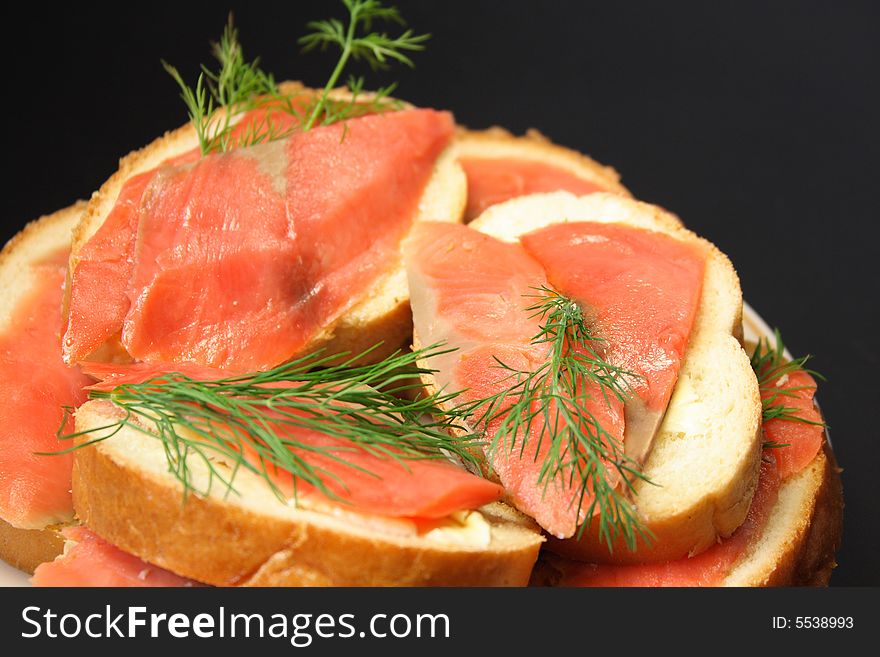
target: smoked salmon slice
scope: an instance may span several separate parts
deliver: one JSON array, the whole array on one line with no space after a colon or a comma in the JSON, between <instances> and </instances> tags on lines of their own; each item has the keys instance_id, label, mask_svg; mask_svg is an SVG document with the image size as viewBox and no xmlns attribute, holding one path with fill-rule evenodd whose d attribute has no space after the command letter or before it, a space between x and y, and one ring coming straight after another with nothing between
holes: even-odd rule
<instances>
[{"instance_id":1,"label":"smoked salmon slice","mask_svg":"<svg viewBox=\"0 0 880 657\"><path fill-rule=\"evenodd\" d=\"M96 350L109 339L118 333L129 306L125 296L133 256L134 242L137 230L138 209L142 194L155 173L149 172L134 177L127 182L121 191L115 205L98 231L82 248L79 255L81 262L75 271L74 284L69 291L68 308L68 323L63 345L64 360L73 364Z\"/></svg>"},{"instance_id":2,"label":"smoked salmon slice","mask_svg":"<svg viewBox=\"0 0 880 657\"><path fill-rule=\"evenodd\" d=\"M109 544L84 526L77 526L63 529L64 537L75 543L54 561L44 563L37 567L31 580L35 587L189 587L202 585L150 564Z\"/></svg>"},{"instance_id":3,"label":"smoked salmon slice","mask_svg":"<svg viewBox=\"0 0 880 657\"><path fill-rule=\"evenodd\" d=\"M61 305L68 253L66 249L31 266L36 283L18 303L6 328L0 338L0 425L3 429L0 439L0 518L16 527L28 529L41 529L48 525L69 521L73 515L71 488L71 454L46 456L38 453L60 451L55 433L64 422L64 406L77 406L86 399L83 387L91 381L76 368L68 368L61 359ZM65 427L72 430L72 420Z\"/></svg>"},{"instance_id":4,"label":"smoked salmon slice","mask_svg":"<svg viewBox=\"0 0 880 657\"><path fill-rule=\"evenodd\" d=\"M310 429L277 422L273 427L279 439L288 441L290 450L299 456L311 467L321 473L321 480L329 492L328 496L298 478L295 489L292 473L279 469L269 469L270 480L288 497L318 498L354 510L381 516L432 519L445 518L458 511L473 510L501 498L503 490L499 485L477 476L444 460L427 458L419 460L378 456L358 447L351 441ZM132 365L86 364L85 371L102 380L90 389L107 390L119 385L162 379L174 370L193 379L214 380L225 377L228 373L191 364L155 364L137 363ZM246 449L243 457L256 467L261 464L255 451ZM271 388L284 388L294 384L276 383Z\"/></svg>"},{"instance_id":5,"label":"smoked salmon slice","mask_svg":"<svg viewBox=\"0 0 880 657\"><path fill-rule=\"evenodd\" d=\"M777 461L780 477L784 479L801 471L813 460L820 450L824 441L824 425L821 415L815 406L814 397L817 387L814 378L804 370L799 369L779 377L761 390L762 400L772 399L773 406L782 406L791 409L791 413L802 421L778 418L769 420L762 425L766 440L779 446L766 450Z\"/></svg>"},{"instance_id":6,"label":"smoked salmon slice","mask_svg":"<svg viewBox=\"0 0 880 657\"><path fill-rule=\"evenodd\" d=\"M118 335L129 355L138 360L191 362L240 372L267 369L292 357L369 290L372 283L399 263L399 243L411 226L423 190L439 156L453 137L453 122L449 113L420 109L365 116L340 124L290 134L287 138L162 167L127 182L111 215L80 253L79 263L73 270L64 358L69 362L82 361L108 340Z\"/></svg>"},{"instance_id":7,"label":"smoked salmon slice","mask_svg":"<svg viewBox=\"0 0 880 657\"><path fill-rule=\"evenodd\" d=\"M470 221L478 216L485 210L493 205L521 196L537 193L559 191L568 191L579 196L607 190L593 181L589 181L559 167L542 162L520 159L467 157L460 160L466 175L468 188L465 220Z\"/></svg>"},{"instance_id":8,"label":"smoked salmon slice","mask_svg":"<svg viewBox=\"0 0 880 657\"><path fill-rule=\"evenodd\" d=\"M546 270L548 281L560 292L578 301L595 320L595 330L607 343L605 356L610 363L635 374L628 382L635 393L626 403L626 425L624 443L627 455L640 463L644 460L671 397L701 298L706 256L704 246L684 242L663 234L618 224L583 222L570 222L551 225L520 237L521 244Z\"/></svg>"},{"instance_id":9,"label":"smoked salmon slice","mask_svg":"<svg viewBox=\"0 0 880 657\"><path fill-rule=\"evenodd\" d=\"M529 373L548 359L547 346L531 342L540 329L539 319L526 310L547 280L543 267L519 244L506 243L463 226L426 222L415 227L404 247L410 286L414 321L419 340L426 344L440 343L457 350L431 359L427 365L437 371L435 380L442 389L462 391L463 402L481 400L503 392L514 384L510 370ZM542 423L534 422L525 444L500 444L488 451L492 466L511 501L555 536L571 536L584 517L589 503L579 504L576 487L564 476L548 479L541 476L544 457L550 448L549 440L542 438ZM622 437L623 426L622 407L597 393L590 396L589 407L613 436ZM494 412L485 430L491 442L516 396L510 394Z\"/></svg>"},{"instance_id":10,"label":"smoked salmon slice","mask_svg":"<svg viewBox=\"0 0 880 657\"><path fill-rule=\"evenodd\" d=\"M278 432L285 438L328 450L323 454L299 452L309 465L327 474L321 479L332 494L329 501L354 510L383 517L425 519L444 519L459 511L475 510L484 505L499 500L504 492L501 486L441 460L408 460L378 457L356 448L350 442L313 431L298 429L288 429ZM293 483L291 474L278 469L273 475L274 482L292 498ZM296 492L305 497L323 497L320 492L299 481Z\"/></svg>"}]
</instances>

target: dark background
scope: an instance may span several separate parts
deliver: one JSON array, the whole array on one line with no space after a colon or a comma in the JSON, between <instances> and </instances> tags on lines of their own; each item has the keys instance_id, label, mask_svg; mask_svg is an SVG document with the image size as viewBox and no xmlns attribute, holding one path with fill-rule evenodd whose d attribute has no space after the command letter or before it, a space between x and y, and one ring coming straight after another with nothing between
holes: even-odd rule
<instances>
[{"instance_id":1,"label":"dark background","mask_svg":"<svg viewBox=\"0 0 880 657\"><path fill-rule=\"evenodd\" d=\"M426 52L416 55L417 70L396 72L400 96L417 104L453 109L459 122L475 128L498 124L520 133L531 126L618 169L634 195L676 211L691 228L715 242L737 265L746 298L771 325L779 326L794 354L814 353L814 366L829 377L819 393L843 472L847 507L845 537L833 585L880 585L878 491L878 313L877 204L880 107L880 6L869 2L678 3L439 1L400 0L397 4L416 30L434 33ZM309 20L344 15L338 2L227 2L138 3L118 5L110 12L77 4L50 8L42 2L7 9L3 44L6 178L2 238L7 239L27 221L90 195L115 169L116 159L187 120L175 86L158 63L163 57L194 81L199 62L208 62L208 41L219 37L229 8L234 9L247 55L261 55L266 69L319 87L333 65L329 55L299 55L295 42Z\"/></svg>"}]
</instances>

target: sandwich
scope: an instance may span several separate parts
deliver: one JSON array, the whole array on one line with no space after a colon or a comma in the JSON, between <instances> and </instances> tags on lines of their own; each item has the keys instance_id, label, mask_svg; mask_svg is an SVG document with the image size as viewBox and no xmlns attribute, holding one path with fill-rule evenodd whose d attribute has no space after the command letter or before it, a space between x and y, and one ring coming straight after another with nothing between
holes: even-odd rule
<instances>
[{"instance_id":1,"label":"sandwich","mask_svg":"<svg viewBox=\"0 0 880 657\"><path fill-rule=\"evenodd\" d=\"M583 519L576 517L577 504L583 513L591 501L585 498L573 506L571 488L538 482L543 455L519 443L560 442L559 430L544 436L538 422L529 427L535 437L507 435L495 440L517 442L493 453L499 461L509 461L507 453L525 450L534 469L509 469L510 463L492 463L516 505L535 517L552 536L550 549L581 558L670 560L696 553L732 532L743 521L757 481L760 458L760 392L748 358L734 334L741 325L741 296L734 269L723 255L659 209L603 192L579 198L567 192L528 196L493 207L467 228L451 229L436 223L417 228L407 253L417 344L443 341L459 350L431 363L433 386L465 389L486 396L480 385L510 390L510 401L520 392L498 374L498 361L524 360L523 371L547 360L552 343L532 339L541 331L541 320L520 311L524 299L555 301L537 290L559 290L591 316L584 324L602 326L601 350L607 351L608 368L623 368L632 373L625 385L632 387L621 409L597 399L592 415L611 414L600 431L624 430L606 440L626 447L622 467L641 468L641 476L631 482L644 532L633 551L623 545L634 536L620 533L610 549L598 523L592 523L579 538L572 539ZM588 399L620 392L609 385L570 400L580 406ZM571 430L572 439L598 442L599 432ZM471 316L486 317L486 329L478 329ZM468 281L467 288L453 289L460 281ZM506 315L512 319L498 323L493 319ZM616 445L596 450L612 452Z\"/></svg>"},{"instance_id":2,"label":"sandwich","mask_svg":"<svg viewBox=\"0 0 880 657\"><path fill-rule=\"evenodd\" d=\"M406 246L415 328L414 345L441 339L458 350L429 358L425 380L428 389L461 389L474 401L468 423L485 425L484 473L505 485L506 500L536 519L549 537L532 583L570 585L747 585L827 583L839 541L842 506L838 471L824 437L822 419L812 402L816 383L799 361L785 362L783 345L762 342L743 349L742 302L737 277L728 259L661 209L605 192L578 197L566 192L532 195L495 205L466 227L424 224L416 230ZM614 386L619 377L633 381L625 391ZM521 312L525 299L532 299L531 314Z\"/></svg>"},{"instance_id":3,"label":"sandwich","mask_svg":"<svg viewBox=\"0 0 880 657\"><path fill-rule=\"evenodd\" d=\"M422 220L459 221L466 196L464 174L452 154L453 120L448 113L404 107L390 114L368 114L339 123L204 157L197 128L191 122L122 159L119 170L92 198L73 236L65 307L67 327L63 342L64 358L69 364L98 359L181 360L242 371L264 368L319 349L360 353L380 342L386 346L370 353L377 359L404 344L410 332L405 277L397 259L398 244L411 224ZM321 94L295 83L281 83L274 92L285 100L267 100L268 107L239 113L226 139L260 142L259 130L284 131L299 118L295 104L306 105ZM279 264L299 260L304 279L285 286ZM282 318L263 311L270 302L290 308ZM294 221L298 232L295 249L286 235ZM336 92L326 102L349 103L351 99ZM231 208L248 208L226 217L225 225L217 217ZM179 207L143 208L173 200ZM164 220L172 212L182 219L173 225ZM236 348L215 346L221 336ZM184 252L174 252L177 243L190 245ZM266 128L266 116L273 116L271 128ZM197 290L186 290L188 284L203 286Z\"/></svg>"},{"instance_id":4,"label":"sandwich","mask_svg":"<svg viewBox=\"0 0 880 657\"><path fill-rule=\"evenodd\" d=\"M633 199L614 170L532 132L518 138L497 127L483 132L458 128L449 112L418 108L391 98L387 89L365 94L360 80L335 88L350 55L371 58L370 3L350 0L348 41L336 43L333 30L318 30L301 41L305 47L342 46L339 65L322 90L275 80L244 58L231 22L215 49L219 71L206 70L193 88L170 66L192 121L121 160L119 170L89 200L31 224L0 255L0 339L6 341L0 415L16 432L0 439L0 555L44 586L412 586L827 584L840 534L839 475L814 402L815 382L803 360L788 360L781 342L745 341L740 284L728 258L668 212ZM408 60L424 39L409 32L381 37L392 49L373 63Z\"/></svg>"}]
</instances>

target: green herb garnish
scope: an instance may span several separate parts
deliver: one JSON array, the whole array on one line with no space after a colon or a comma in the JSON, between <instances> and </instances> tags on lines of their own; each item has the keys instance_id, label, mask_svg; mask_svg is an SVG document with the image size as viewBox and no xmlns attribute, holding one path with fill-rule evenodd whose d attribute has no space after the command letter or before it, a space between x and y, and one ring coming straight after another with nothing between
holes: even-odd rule
<instances>
[{"instance_id":1,"label":"green herb garnish","mask_svg":"<svg viewBox=\"0 0 880 657\"><path fill-rule=\"evenodd\" d=\"M583 311L576 301L547 287L540 287L537 295L528 295L537 300L525 310L541 320L539 331L532 339L532 344L548 346L547 360L533 372L517 370L497 359L498 366L508 372L503 381L511 383L501 393L460 406L460 411L479 426L488 427L495 419L500 421L488 447L489 455L500 448L523 457L527 446L538 450L546 441L548 448L540 469L539 481L545 488L556 481L576 488L577 518L585 510L585 521L579 524L578 538L598 513L598 534L611 551L618 536L622 536L630 550L635 550L638 537L649 540L650 536L625 493L634 491L633 479L647 480L634 461L625 455L622 441L607 431L589 408L597 387L606 404L612 399L624 402L633 394L628 381L639 375L609 363L601 354L603 341L589 326ZM609 473L615 470L620 474L624 486L616 487L609 482ZM539 429L533 436L533 426Z\"/></svg>"},{"instance_id":2,"label":"green herb garnish","mask_svg":"<svg viewBox=\"0 0 880 657\"><path fill-rule=\"evenodd\" d=\"M245 59L231 15L221 38L211 48L219 66L215 71L203 65L195 86L189 86L175 67L163 62L164 67L178 85L189 116L198 136L201 153L205 155L283 138L296 129L306 131L318 125L326 126L367 114L401 108L401 103L390 99L394 84L380 89L367 98L363 98L364 81L362 77L348 76L348 97L344 100L333 98L332 93L351 60L365 62L375 69L385 69L392 62L413 66L407 53L422 50L429 35L417 35L408 29L396 37L372 29L375 20L405 24L397 8L384 6L379 0L342 0L349 14L347 24L335 19L309 22L308 27L313 31L299 39L304 51L339 46L340 56L321 93L307 99L300 94L282 92L271 74L262 71L258 59L249 62ZM243 114L260 109L268 110L262 118L233 139L234 126ZM274 111L293 116L292 127L282 128L270 117Z\"/></svg>"},{"instance_id":3,"label":"green herb garnish","mask_svg":"<svg viewBox=\"0 0 880 657\"><path fill-rule=\"evenodd\" d=\"M424 394L417 376L431 371L416 366L418 360L445 353L435 347L411 352L397 352L373 365L355 365L372 349L337 364L342 355L311 354L264 372L200 381L178 372L164 373L138 384L120 384L109 391L90 391L89 399L108 399L125 414L116 421L85 431L68 434L59 429L60 440L89 436L66 452L107 440L127 426L162 441L170 471L183 484L185 495L191 491L207 496L215 479L233 493L236 473L242 468L263 477L279 498L284 496L271 477L277 469L293 474L294 496L297 482L306 482L333 499L334 495L327 487L328 478L345 485L339 474L309 463L309 455L319 455L356 470L365 471L345 457L347 453L364 452L380 458L398 460L447 459L451 455L476 468L471 450L480 445L476 436L454 431L454 419L443 414L439 409L453 399L453 394ZM297 439L297 433L288 429L306 429L351 442L347 448L317 446ZM190 472L190 459L201 461L210 471L207 489L195 489Z\"/></svg>"},{"instance_id":4,"label":"green herb garnish","mask_svg":"<svg viewBox=\"0 0 880 657\"><path fill-rule=\"evenodd\" d=\"M397 37L371 30L374 20L390 21L405 26L405 22L395 7L384 7L379 0L342 0L350 14L347 26L337 19L309 22L308 27L314 31L298 39L306 52L318 48L323 50L332 45L340 48L340 57L317 101L309 113L303 129L307 130L315 125L322 113L326 116L320 125L345 119L355 106L354 100L363 88L363 78L349 78L348 86L353 96L352 101L334 110L329 98L350 59L367 62L373 69L386 69L392 60L410 67L414 64L406 53L425 49L423 43L431 37L427 34L416 35L409 28ZM375 97L380 99L388 96L395 87L391 85L376 92Z\"/></svg>"},{"instance_id":5,"label":"green herb garnish","mask_svg":"<svg viewBox=\"0 0 880 657\"><path fill-rule=\"evenodd\" d=\"M799 390L812 389L812 386L798 386L788 387L778 384L779 380L797 371L803 371L824 382L825 377L815 371L804 367L811 357L807 355L800 358L788 360L785 356L785 347L779 330L775 328L773 341L768 338L760 338L750 358L752 368L756 374L762 398L762 421L767 422L774 419L798 422L825 427L825 423L806 419L799 415L799 409L785 405L785 397L796 397ZM765 443L765 447L774 448L782 445Z\"/></svg>"}]
</instances>

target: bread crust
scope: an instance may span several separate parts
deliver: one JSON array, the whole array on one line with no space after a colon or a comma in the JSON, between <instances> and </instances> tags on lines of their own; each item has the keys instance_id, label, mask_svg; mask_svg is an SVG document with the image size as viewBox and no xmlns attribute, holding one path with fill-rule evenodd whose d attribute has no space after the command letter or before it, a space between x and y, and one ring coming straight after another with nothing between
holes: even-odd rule
<instances>
[{"instance_id":1,"label":"bread crust","mask_svg":"<svg viewBox=\"0 0 880 657\"><path fill-rule=\"evenodd\" d=\"M325 348L327 354L342 353L359 354L381 343L362 362L375 362L387 356L405 344L412 329L406 281L401 265L380 277L367 294L333 323L323 328L299 353L304 354ZM93 195L74 233L69 266L67 291L70 289L70 279L81 259L79 255L82 248L100 227L113 207L124 184L130 177L154 169L168 159L199 146L193 125L189 123L180 128L166 133L145 147L127 155L120 160L118 170ZM420 201L415 221L423 220L460 222L463 216L467 192L465 176L457 160L454 143L440 157ZM94 360L124 360L129 358L117 338L97 350ZM284 82L280 86L284 93L315 93L298 82ZM335 99L348 99L347 91L340 89L333 92ZM69 293L65 297L63 313L68 314ZM369 94L361 94L364 101L369 99Z\"/></svg>"},{"instance_id":2,"label":"bread crust","mask_svg":"<svg viewBox=\"0 0 880 657\"><path fill-rule=\"evenodd\" d=\"M353 513L340 518L324 513L289 507L277 501L254 474L254 485L248 482L248 473L240 473L235 483L242 496L226 498L219 489L206 496L190 495L184 504L182 486L162 465L165 457L159 442L128 429L105 441L77 451L73 473L74 504L79 519L95 533L123 550L184 577L219 586L519 586L526 585L543 540L536 525L522 514L501 504L488 505L480 510L491 526L492 540L489 547L448 545L416 537L400 536L351 522ZM78 431L107 423L107 406L91 401L77 412ZM192 463L194 476L199 477L199 464ZM144 444L151 452L145 459Z\"/></svg>"},{"instance_id":3,"label":"bread crust","mask_svg":"<svg viewBox=\"0 0 880 657\"><path fill-rule=\"evenodd\" d=\"M0 558L15 568L32 574L38 565L54 559L62 553L65 539L61 534L62 526L54 526L43 529L25 529L17 528L0 519Z\"/></svg>"},{"instance_id":4,"label":"bread crust","mask_svg":"<svg viewBox=\"0 0 880 657\"><path fill-rule=\"evenodd\" d=\"M834 569L837 565L836 554L842 544L844 510L843 487L840 475L842 471L839 467L830 446L826 445L825 452L827 473L823 480L815 499L812 518L801 545L800 554L794 561L795 565L789 580L777 585L804 586L827 586Z\"/></svg>"}]
</instances>

